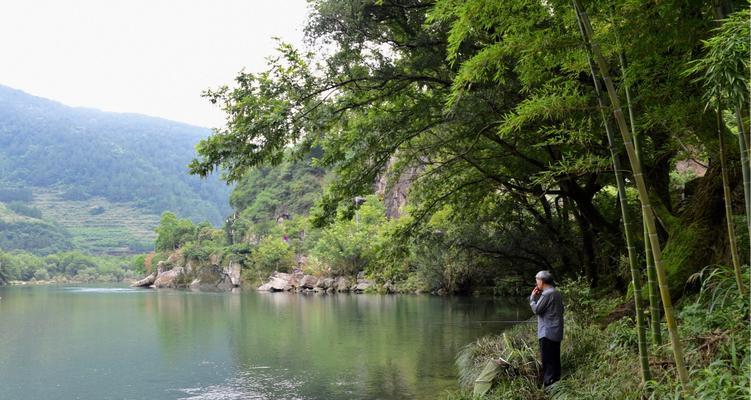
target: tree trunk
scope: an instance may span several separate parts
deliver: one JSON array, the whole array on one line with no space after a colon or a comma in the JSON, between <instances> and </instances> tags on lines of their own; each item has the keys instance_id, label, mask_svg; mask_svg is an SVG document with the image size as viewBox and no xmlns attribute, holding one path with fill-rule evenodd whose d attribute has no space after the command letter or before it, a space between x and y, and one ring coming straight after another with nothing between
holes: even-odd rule
<instances>
[{"instance_id":1,"label":"tree trunk","mask_svg":"<svg viewBox=\"0 0 751 400\"><path fill-rule=\"evenodd\" d=\"M725 260L725 253L727 235L718 235L724 228L724 201L721 164L710 160L709 167L704 176L698 182L695 195L690 198L687 205L677 217L670 215L664 215L663 219L674 219L669 232L669 238L665 244L663 261L669 281L670 290L676 297L680 296L690 275L696 272L705 266ZM728 168L728 187L735 187L741 179L740 168ZM726 156L735 156L734 152L728 152ZM738 161L727 159L731 165ZM666 210L658 210L663 214Z\"/></svg>"}]
</instances>

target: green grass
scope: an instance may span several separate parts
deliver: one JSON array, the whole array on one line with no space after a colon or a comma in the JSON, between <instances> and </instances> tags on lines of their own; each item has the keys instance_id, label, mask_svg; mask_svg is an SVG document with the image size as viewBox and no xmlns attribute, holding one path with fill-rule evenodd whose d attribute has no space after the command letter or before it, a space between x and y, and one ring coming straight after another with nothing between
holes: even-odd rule
<instances>
[{"instance_id":1,"label":"green grass","mask_svg":"<svg viewBox=\"0 0 751 400\"><path fill-rule=\"evenodd\" d=\"M607 301L597 302L587 287L575 282L562 289L567 296L566 332L562 348L562 379L547 392L540 389L537 377L539 365L532 366L528 361L538 358L534 324L520 324L502 335L482 338L466 347L457 358L463 390L450 395L446 399L461 400L475 399L471 394L472 384L482 367L491 358L504 357L510 364L496 377L494 390L483 398L492 400L507 399L732 399L748 399L750 395L751 357L748 323L749 317L749 298L738 295L731 268L723 267L706 269L693 279L701 284L701 294L683 298L677 305L679 327L690 375L690 390L683 392L677 378L670 345L650 346L651 381L642 384L634 323L630 317L621 318L603 327L599 317L614 309L613 295ZM744 267L744 279L748 280L749 269Z\"/></svg>"}]
</instances>

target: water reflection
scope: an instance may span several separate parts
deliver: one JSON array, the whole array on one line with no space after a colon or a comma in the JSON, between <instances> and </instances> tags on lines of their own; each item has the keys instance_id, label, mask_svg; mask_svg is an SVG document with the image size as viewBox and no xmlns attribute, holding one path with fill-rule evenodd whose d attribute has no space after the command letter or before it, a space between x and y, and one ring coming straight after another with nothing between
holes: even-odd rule
<instances>
[{"instance_id":1,"label":"water reflection","mask_svg":"<svg viewBox=\"0 0 751 400\"><path fill-rule=\"evenodd\" d=\"M0 288L0 387L5 388L3 399L49 398L200 399L433 399L446 390L456 388L455 355L462 347L481 335L498 332L511 325L505 321L527 318L525 304L478 299L419 296L261 294L253 292L235 293L209 293L167 290L134 290L122 288Z\"/></svg>"}]
</instances>

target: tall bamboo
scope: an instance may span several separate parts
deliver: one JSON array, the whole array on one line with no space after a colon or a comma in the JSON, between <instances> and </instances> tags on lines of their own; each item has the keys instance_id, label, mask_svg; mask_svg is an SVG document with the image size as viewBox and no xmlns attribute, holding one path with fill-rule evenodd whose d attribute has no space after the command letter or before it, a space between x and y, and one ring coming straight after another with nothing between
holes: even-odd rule
<instances>
[{"instance_id":1,"label":"tall bamboo","mask_svg":"<svg viewBox=\"0 0 751 400\"><path fill-rule=\"evenodd\" d=\"M649 244L648 230L646 224L646 217L642 208L642 226L643 238L647 276L647 286L650 316L651 321L650 325L653 344L662 345L660 325L660 308L656 275L652 253ZM624 50L620 42L620 36L616 28L616 38L619 51L619 59L623 84L626 100L631 132L634 138L634 145L635 153L640 165L643 165L642 160L640 138L637 133L629 86L626 82L626 66L627 64ZM611 10L615 19L615 13L611 5Z\"/></svg>"},{"instance_id":2,"label":"tall bamboo","mask_svg":"<svg viewBox=\"0 0 751 400\"><path fill-rule=\"evenodd\" d=\"M743 175L743 180L745 207L747 227L749 239L749 265L751 265L751 166L748 161L751 157L749 153L749 145L742 118L742 109L741 105L743 100L739 100L739 104L735 108L736 121L738 129L740 154L741 154L741 167Z\"/></svg>"},{"instance_id":3,"label":"tall bamboo","mask_svg":"<svg viewBox=\"0 0 751 400\"><path fill-rule=\"evenodd\" d=\"M633 141L633 137L627 126L621 106L619 97L609 75L609 68L603 56L598 43L593 40L592 28L586 13L580 6L578 0L573 0L575 10L584 28L584 41L590 48L594 56L601 76L607 90L611 108L624 142L639 194L642 206L645 211L650 244L652 248L663 307L672 346L677 372L684 390L688 389L689 379L683 356L683 349L673 312L672 302L669 291L667 276L662 264L662 255L654 215L640 163L636 156Z\"/></svg>"},{"instance_id":4,"label":"tall bamboo","mask_svg":"<svg viewBox=\"0 0 751 400\"><path fill-rule=\"evenodd\" d=\"M661 320L660 315L660 303L658 290L657 277L652 251L649 242L649 238L646 220L646 216L642 208L642 215L643 239L645 247L645 254L647 274L650 309L651 328L652 340L655 345L662 345L662 338L660 324Z\"/></svg>"},{"instance_id":5,"label":"tall bamboo","mask_svg":"<svg viewBox=\"0 0 751 400\"><path fill-rule=\"evenodd\" d=\"M731 197L727 173L725 157L725 148L723 127L724 123L722 117L722 96L721 91L718 91L716 114L717 133L719 138L719 147L721 166L721 172L723 183L723 190L728 238L736 281L740 292L745 294L745 288L743 285L740 270L740 263L732 216ZM740 117L741 100L739 99L736 109L736 115L739 131L739 145L742 167L741 167L744 185L744 195L747 224L751 240L751 198L751 170L748 161L748 155L747 151L748 145L746 141L742 119ZM732 9L727 2L719 0L713 0L713 11L715 18L720 25L726 17L726 11Z\"/></svg>"},{"instance_id":6,"label":"tall bamboo","mask_svg":"<svg viewBox=\"0 0 751 400\"><path fill-rule=\"evenodd\" d=\"M601 118L604 124L614 172L621 211L632 283L634 299L636 327L639 355L641 364L642 382L646 382L651 379L648 356L645 325L641 297L641 280L638 269L636 251L634 243L631 214L628 207L628 202L619 154L616 148L616 142L613 127L605 111L607 101L597 78L591 52L588 51L588 61L600 112ZM580 32L584 35L584 29L580 20L578 20Z\"/></svg>"},{"instance_id":7,"label":"tall bamboo","mask_svg":"<svg viewBox=\"0 0 751 400\"><path fill-rule=\"evenodd\" d=\"M727 168L725 157L725 148L723 127L721 102L718 100L716 115L717 132L719 139L719 148L721 167L721 172L722 178L726 221L728 237L736 281L738 288L741 293L745 293L745 288L743 285L740 270L740 266L735 234L731 204L731 194L729 186Z\"/></svg>"}]
</instances>

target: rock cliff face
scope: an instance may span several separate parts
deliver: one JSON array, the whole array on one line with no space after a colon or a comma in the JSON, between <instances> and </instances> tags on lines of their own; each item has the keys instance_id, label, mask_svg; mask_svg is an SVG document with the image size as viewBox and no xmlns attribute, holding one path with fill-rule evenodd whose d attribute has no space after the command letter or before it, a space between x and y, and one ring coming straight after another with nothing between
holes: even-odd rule
<instances>
[{"instance_id":1,"label":"rock cliff face","mask_svg":"<svg viewBox=\"0 0 751 400\"><path fill-rule=\"evenodd\" d=\"M133 287L176 288L189 288L199 290L215 290L228 291L241 285L241 264L236 261L228 261L222 264L219 257L213 256L203 262L183 259L179 253L174 253L165 261L160 261L155 272L131 285Z\"/></svg>"},{"instance_id":2,"label":"rock cliff face","mask_svg":"<svg viewBox=\"0 0 751 400\"><path fill-rule=\"evenodd\" d=\"M400 216L402 208L407 203L408 192L412 182L421 170L417 167L408 167L402 173L397 176L394 172L394 167L395 159L393 156L389 161L384 171L379 176L375 184L375 193L383 198L384 203L386 210L386 216L389 218L396 218Z\"/></svg>"}]
</instances>

